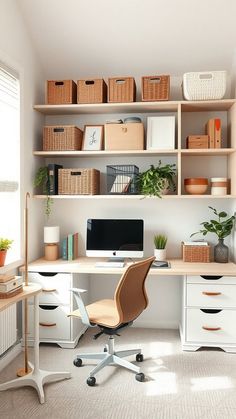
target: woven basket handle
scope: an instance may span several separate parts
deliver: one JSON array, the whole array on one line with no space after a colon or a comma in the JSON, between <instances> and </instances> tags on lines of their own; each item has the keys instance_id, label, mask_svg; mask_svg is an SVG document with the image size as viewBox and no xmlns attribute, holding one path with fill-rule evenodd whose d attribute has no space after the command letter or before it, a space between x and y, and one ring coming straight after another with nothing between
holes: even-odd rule
<instances>
[{"instance_id":1,"label":"woven basket handle","mask_svg":"<svg viewBox=\"0 0 236 419\"><path fill-rule=\"evenodd\" d=\"M159 77L155 77L151 78L148 80L150 84L159 84L161 82L161 78Z\"/></svg>"},{"instance_id":2,"label":"woven basket handle","mask_svg":"<svg viewBox=\"0 0 236 419\"><path fill-rule=\"evenodd\" d=\"M125 84L126 82L126 80L122 79L119 79L115 80L115 83L118 84Z\"/></svg>"},{"instance_id":3,"label":"woven basket handle","mask_svg":"<svg viewBox=\"0 0 236 419\"><path fill-rule=\"evenodd\" d=\"M200 73L199 75L199 79L202 79L200 80L204 79L208 80L213 78L213 74L211 73Z\"/></svg>"},{"instance_id":4,"label":"woven basket handle","mask_svg":"<svg viewBox=\"0 0 236 419\"><path fill-rule=\"evenodd\" d=\"M86 80L85 83L87 85L94 85L95 81L94 83L94 80Z\"/></svg>"},{"instance_id":5,"label":"woven basket handle","mask_svg":"<svg viewBox=\"0 0 236 419\"><path fill-rule=\"evenodd\" d=\"M62 81L56 81L55 84L55 86L60 86L64 85L64 82Z\"/></svg>"},{"instance_id":6,"label":"woven basket handle","mask_svg":"<svg viewBox=\"0 0 236 419\"><path fill-rule=\"evenodd\" d=\"M54 128L53 131L55 133L64 132L64 128Z\"/></svg>"},{"instance_id":7,"label":"woven basket handle","mask_svg":"<svg viewBox=\"0 0 236 419\"><path fill-rule=\"evenodd\" d=\"M72 176L77 176L81 175L81 171L79 171L73 172L72 170L71 175Z\"/></svg>"}]
</instances>

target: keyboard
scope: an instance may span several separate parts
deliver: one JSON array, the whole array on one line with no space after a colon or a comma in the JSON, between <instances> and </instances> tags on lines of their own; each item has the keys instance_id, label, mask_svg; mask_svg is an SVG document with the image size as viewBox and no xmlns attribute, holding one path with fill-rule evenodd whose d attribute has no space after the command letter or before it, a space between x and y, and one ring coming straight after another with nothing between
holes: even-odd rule
<instances>
[{"instance_id":1,"label":"keyboard","mask_svg":"<svg viewBox=\"0 0 236 419\"><path fill-rule=\"evenodd\" d=\"M103 268L104 267L111 268L115 267L116 268L120 268L124 267L124 262L118 262L114 261L110 262L106 261L104 262L100 261L102 262L97 262L95 263L95 267L99 267Z\"/></svg>"}]
</instances>

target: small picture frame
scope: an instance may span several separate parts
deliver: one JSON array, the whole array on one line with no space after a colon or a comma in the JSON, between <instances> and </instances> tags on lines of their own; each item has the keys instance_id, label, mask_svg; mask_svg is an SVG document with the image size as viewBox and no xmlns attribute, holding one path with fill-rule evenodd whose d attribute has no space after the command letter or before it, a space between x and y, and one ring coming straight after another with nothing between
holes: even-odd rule
<instances>
[{"instance_id":1,"label":"small picture frame","mask_svg":"<svg viewBox=\"0 0 236 419\"><path fill-rule=\"evenodd\" d=\"M103 125L85 125L84 128L83 142L82 146L82 150L91 151L102 150L103 145L104 127Z\"/></svg>"},{"instance_id":2,"label":"small picture frame","mask_svg":"<svg viewBox=\"0 0 236 419\"><path fill-rule=\"evenodd\" d=\"M175 116L157 116L155 117L147 117L147 149L152 150L159 150L163 149L170 150L175 150Z\"/></svg>"}]
</instances>

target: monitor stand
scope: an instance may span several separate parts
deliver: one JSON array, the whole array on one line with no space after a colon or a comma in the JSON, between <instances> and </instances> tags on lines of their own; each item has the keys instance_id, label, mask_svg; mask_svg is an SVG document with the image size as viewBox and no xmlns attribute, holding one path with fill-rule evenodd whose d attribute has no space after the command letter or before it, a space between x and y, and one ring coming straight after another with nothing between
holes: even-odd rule
<instances>
[{"instance_id":1,"label":"monitor stand","mask_svg":"<svg viewBox=\"0 0 236 419\"><path fill-rule=\"evenodd\" d=\"M124 263L125 262L125 258L117 257L112 257L108 259L108 262L123 262Z\"/></svg>"}]
</instances>

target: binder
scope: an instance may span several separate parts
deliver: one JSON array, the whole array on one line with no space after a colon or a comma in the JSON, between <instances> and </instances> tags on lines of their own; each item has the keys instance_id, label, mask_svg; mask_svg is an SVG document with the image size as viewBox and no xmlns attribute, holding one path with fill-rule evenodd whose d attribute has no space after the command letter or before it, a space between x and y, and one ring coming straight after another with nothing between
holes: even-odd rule
<instances>
[{"instance_id":1,"label":"binder","mask_svg":"<svg viewBox=\"0 0 236 419\"><path fill-rule=\"evenodd\" d=\"M209 148L214 148L215 146L215 139L214 141L215 135L215 121L212 117L212 119L209 119L206 125L206 134L208 134L209 138Z\"/></svg>"},{"instance_id":2,"label":"binder","mask_svg":"<svg viewBox=\"0 0 236 419\"><path fill-rule=\"evenodd\" d=\"M68 237L68 259L69 261L73 260L73 234L69 234Z\"/></svg>"},{"instance_id":3,"label":"binder","mask_svg":"<svg viewBox=\"0 0 236 419\"><path fill-rule=\"evenodd\" d=\"M62 241L62 245L61 249L62 253L62 259L64 260L68 260L68 241L66 236Z\"/></svg>"},{"instance_id":4,"label":"binder","mask_svg":"<svg viewBox=\"0 0 236 419\"><path fill-rule=\"evenodd\" d=\"M218 118L214 120L214 142L215 148L221 148L221 119Z\"/></svg>"},{"instance_id":5,"label":"binder","mask_svg":"<svg viewBox=\"0 0 236 419\"><path fill-rule=\"evenodd\" d=\"M48 164L48 194L51 195L58 195L58 170L64 167L62 165L52 164Z\"/></svg>"}]
</instances>

